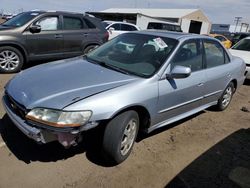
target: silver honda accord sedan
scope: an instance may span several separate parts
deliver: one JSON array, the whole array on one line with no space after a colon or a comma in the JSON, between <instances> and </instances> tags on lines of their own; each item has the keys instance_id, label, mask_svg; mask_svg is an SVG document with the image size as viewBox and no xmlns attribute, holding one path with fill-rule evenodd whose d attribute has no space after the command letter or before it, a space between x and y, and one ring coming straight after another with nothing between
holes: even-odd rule
<instances>
[{"instance_id":1,"label":"silver honda accord sedan","mask_svg":"<svg viewBox=\"0 0 250 188\"><path fill-rule=\"evenodd\" d=\"M211 106L216 106L219 111L227 108L235 91L242 85L245 78L245 64L242 59L234 57L216 40L205 36L170 32L143 31L123 34L108 42L84 56L45 64L22 71L5 85L5 93L3 97L3 103L9 117L20 130L30 138L40 143L46 143L57 140L66 148L79 142L83 132L98 126L105 126L102 141L102 149L107 157L117 163L122 163L129 155L139 131L150 132L203 110Z\"/></svg>"}]
</instances>

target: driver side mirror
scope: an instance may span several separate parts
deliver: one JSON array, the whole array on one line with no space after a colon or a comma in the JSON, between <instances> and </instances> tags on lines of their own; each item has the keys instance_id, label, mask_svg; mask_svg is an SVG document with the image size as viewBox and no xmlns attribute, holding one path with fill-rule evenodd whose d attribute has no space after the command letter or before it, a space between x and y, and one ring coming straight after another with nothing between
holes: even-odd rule
<instances>
[{"instance_id":1,"label":"driver side mirror","mask_svg":"<svg viewBox=\"0 0 250 188\"><path fill-rule=\"evenodd\" d=\"M31 25L29 29L31 33L37 33L41 32L41 26L39 25L32 25L32 27Z\"/></svg>"},{"instance_id":2,"label":"driver side mirror","mask_svg":"<svg viewBox=\"0 0 250 188\"><path fill-rule=\"evenodd\" d=\"M189 76L190 76L191 72L191 68L183 66L180 66L178 65L174 67L170 73L171 74L167 74L166 77L166 79L175 79L173 78L178 79L185 78Z\"/></svg>"}]
</instances>

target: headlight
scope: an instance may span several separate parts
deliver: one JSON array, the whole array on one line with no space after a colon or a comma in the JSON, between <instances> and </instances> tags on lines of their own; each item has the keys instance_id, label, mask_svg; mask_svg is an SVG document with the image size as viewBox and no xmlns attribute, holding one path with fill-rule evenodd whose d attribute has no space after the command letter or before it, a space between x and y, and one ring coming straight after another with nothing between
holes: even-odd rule
<instances>
[{"instance_id":1,"label":"headlight","mask_svg":"<svg viewBox=\"0 0 250 188\"><path fill-rule=\"evenodd\" d=\"M67 111L62 111L50 109L36 108L32 110L26 115L26 118L31 120L35 121L52 126L57 127L78 127L85 124L90 118L92 114L92 112L90 111L71 111L73 112Z\"/></svg>"}]
</instances>

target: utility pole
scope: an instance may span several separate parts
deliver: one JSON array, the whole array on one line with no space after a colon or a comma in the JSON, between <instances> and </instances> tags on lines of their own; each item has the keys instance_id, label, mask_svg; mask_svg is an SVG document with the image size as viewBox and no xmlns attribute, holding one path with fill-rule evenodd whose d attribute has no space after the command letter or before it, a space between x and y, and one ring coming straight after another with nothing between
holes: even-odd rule
<instances>
[{"instance_id":1,"label":"utility pole","mask_svg":"<svg viewBox=\"0 0 250 188\"><path fill-rule=\"evenodd\" d=\"M246 32L248 32L249 24L246 24Z\"/></svg>"},{"instance_id":2,"label":"utility pole","mask_svg":"<svg viewBox=\"0 0 250 188\"><path fill-rule=\"evenodd\" d=\"M245 23L241 23L240 32L242 31L242 27L246 24Z\"/></svg>"},{"instance_id":3,"label":"utility pole","mask_svg":"<svg viewBox=\"0 0 250 188\"><path fill-rule=\"evenodd\" d=\"M236 24L234 32L236 32L236 27L237 29L238 24L242 19L242 17L235 17L235 20L233 20L237 23Z\"/></svg>"}]
</instances>

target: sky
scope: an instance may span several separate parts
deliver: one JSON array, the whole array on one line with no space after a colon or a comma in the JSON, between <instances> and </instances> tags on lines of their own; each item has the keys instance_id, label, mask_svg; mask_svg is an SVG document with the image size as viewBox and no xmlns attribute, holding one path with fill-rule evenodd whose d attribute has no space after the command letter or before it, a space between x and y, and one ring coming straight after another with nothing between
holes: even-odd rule
<instances>
[{"instance_id":1,"label":"sky","mask_svg":"<svg viewBox=\"0 0 250 188\"><path fill-rule=\"evenodd\" d=\"M78 12L93 11L99 11L104 10L110 8L178 8L198 8L202 10L212 23L229 24L233 24L236 17L242 17L242 22L246 23L250 23L250 0L0 0L0 12L17 13L21 11L34 10L34 9L45 10L61 10Z\"/></svg>"}]
</instances>

